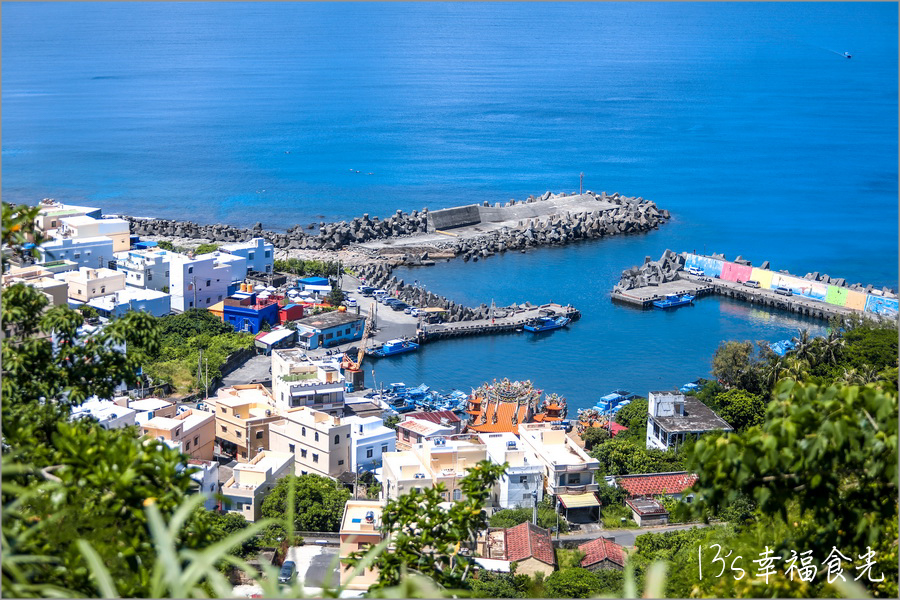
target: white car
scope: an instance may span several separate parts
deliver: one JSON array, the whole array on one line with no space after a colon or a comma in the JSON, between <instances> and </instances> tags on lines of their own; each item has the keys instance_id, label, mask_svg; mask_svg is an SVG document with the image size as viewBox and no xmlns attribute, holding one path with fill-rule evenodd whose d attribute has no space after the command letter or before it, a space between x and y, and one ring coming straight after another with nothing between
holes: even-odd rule
<instances>
[{"instance_id":1,"label":"white car","mask_svg":"<svg viewBox=\"0 0 900 600\"><path fill-rule=\"evenodd\" d=\"M420 309L416 307L414 307L409 310L409 314L412 316L417 317L420 315Z\"/></svg>"},{"instance_id":2,"label":"white car","mask_svg":"<svg viewBox=\"0 0 900 600\"><path fill-rule=\"evenodd\" d=\"M345 300L344 304L348 307L352 308L358 306L358 303L356 299L351 298L346 300Z\"/></svg>"}]
</instances>

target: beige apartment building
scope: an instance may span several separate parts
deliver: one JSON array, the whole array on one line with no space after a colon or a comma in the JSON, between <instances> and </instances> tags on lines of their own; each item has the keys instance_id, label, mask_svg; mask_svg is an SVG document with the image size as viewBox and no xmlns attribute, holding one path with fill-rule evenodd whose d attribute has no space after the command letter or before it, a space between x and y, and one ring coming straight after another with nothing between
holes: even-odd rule
<instances>
[{"instance_id":1,"label":"beige apartment building","mask_svg":"<svg viewBox=\"0 0 900 600\"><path fill-rule=\"evenodd\" d=\"M78 271L74 271L61 274L60 278L68 284L68 293L70 299L85 302L125 289L125 274L120 272L106 268L93 269L81 266Z\"/></svg>"},{"instance_id":2,"label":"beige apartment building","mask_svg":"<svg viewBox=\"0 0 900 600\"><path fill-rule=\"evenodd\" d=\"M367 590L378 578L377 562L371 567L353 578L353 569L344 562L353 553L359 551L365 551L381 542L381 518L385 503L381 501L357 500L349 500L345 506L340 531L341 585L351 590Z\"/></svg>"},{"instance_id":3,"label":"beige apartment building","mask_svg":"<svg viewBox=\"0 0 900 600\"><path fill-rule=\"evenodd\" d=\"M57 239L64 238L79 239L101 237L107 237L113 241L113 252L122 252L130 249L130 227L128 222L123 219L115 218L96 218L85 215L65 217L60 219L60 226L57 231Z\"/></svg>"},{"instance_id":4,"label":"beige apartment building","mask_svg":"<svg viewBox=\"0 0 900 600\"><path fill-rule=\"evenodd\" d=\"M44 293L50 301L52 306L68 305L68 282L54 278L52 272L40 266L34 265L23 267L12 267L2 275L2 286L5 288L20 282L33 287Z\"/></svg>"},{"instance_id":5,"label":"beige apartment building","mask_svg":"<svg viewBox=\"0 0 900 600\"><path fill-rule=\"evenodd\" d=\"M283 410L299 407L306 407L338 416L343 415L344 407L345 378L335 366L313 361L299 348L277 349L272 351L272 387L276 405Z\"/></svg>"},{"instance_id":6,"label":"beige apartment building","mask_svg":"<svg viewBox=\"0 0 900 600\"><path fill-rule=\"evenodd\" d=\"M223 388L218 391L217 396L209 401L215 412L215 437L224 451L234 455L239 462L247 462L261 452L270 448L270 435L269 424L281 418L277 413L273 396L262 384L249 384Z\"/></svg>"},{"instance_id":7,"label":"beige apartment building","mask_svg":"<svg viewBox=\"0 0 900 600\"><path fill-rule=\"evenodd\" d=\"M306 407L299 407L284 411L280 420L269 424L270 438L273 451L291 453L294 457L296 475L315 474L334 477L351 470L352 445L351 440L351 424L341 422L341 418Z\"/></svg>"},{"instance_id":8,"label":"beige apartment building","mask_svg":"<svg viewBox=\"0 0 900 600\"><path fill-rule=\"evenodd\" d=\"M421 444L414 445L410 451L383 453L383 480L382 499L394 499L415 488L422 489L442 483L446 489L443 495L444 500L453 501L463 499L463 493L459 486L460 480L467 474L468 470L479 462L488 458L486 447L475 435L466 440L448 440L444 438L437 438Z\"/></svg>"},{"instance_id":9,"label":"beige apartment building","mask_svg":"<svg viewBox=\"0 0 900 600\"><path fill-rule=\"evenodd\" d=\"M258 454L249 462L236 465L233 470L233 475L223 486L221 491L225 501L224 505L227 512L233 512L241 514L250 522L256 521L260 516L261 504L275 486L279 480L291 474L292 457L285 453L265 451Z\"/></svg>"},{"instance_id":10,"label":"beige apartment building","mask_svg":"<svg viewBox=\"0 0 900 600\"><path fill-rule=\"evenodd\" d=\"M215 426L215 418L212 413L191 409L173 417L155 416L141 425L142 434L169 442L173 445L180 445L180 450L191 458L208 461L213 459L214 452Z\"/></svg>"}]
</instances>

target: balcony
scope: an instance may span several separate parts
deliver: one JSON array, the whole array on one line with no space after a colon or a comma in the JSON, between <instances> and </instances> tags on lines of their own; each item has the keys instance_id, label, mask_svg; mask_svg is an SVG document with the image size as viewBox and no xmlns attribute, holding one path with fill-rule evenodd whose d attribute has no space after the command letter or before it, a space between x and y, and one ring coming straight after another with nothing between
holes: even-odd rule
<instances>
[{"instance_id":1,"label":"balcony","mask_svg":"<svg viewBox=\"0 0 900 600\"><path fill-rule=\"evenodd\" d=\"M549 486L548 492L553 495L566 494L578 495L579 494L595 492L599 490L599 485L595 483L591 484Z\"/></svg>"}]
</instances>

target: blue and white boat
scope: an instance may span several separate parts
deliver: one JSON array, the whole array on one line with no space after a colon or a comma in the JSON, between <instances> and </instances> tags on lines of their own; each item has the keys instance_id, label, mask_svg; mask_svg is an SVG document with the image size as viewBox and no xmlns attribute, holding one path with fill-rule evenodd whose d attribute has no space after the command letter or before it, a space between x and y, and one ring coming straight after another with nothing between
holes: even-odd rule
<instances>
[{"instance_id":1,"label":"blue and white boat","mask_svg":"<svg viewBox=\"0 0 900 600\"><path fill-rule=\"evenodd\" d=\"M402 339L396 339L385 342L380 348L370 349L366 352L371 356L376 357L383 357L392 356L409 352L413 352L419 350L419 344L417 343Z\"/></svg>"},{"instance_id":2,"label":"blue and white boat","mask_svg":"<svg viewBox=\"0 0 900 600\"><path fill-rule=\"evenodd\" d=\"M570 318L565 316L552 317L546 316L538 317L527 322L524 326L524 330L537 333L558 329L566 326L570 322Z\"/></svg>"},{"instance_id":3,"label":"blue and white boat","mask_svg":"<svg viewBox=\"0 0 900 600\"><path fill-rule=\"evenodd\" d=\"M676 295L678 294L669 294L662 300L657 300L653 302L654 307L662 309L676 308L682 306L691 305L696 297L690 294Z\"/></svg>"},{"instance_id":4,"label":"blue and white boat","mask_svg":"<svg viewBox=\"0 0 900 600\"><path fill-rule=\"evenodd\" d=\"M621 407L630 403L634 396L631 392L624 390L615 390L615 391L600 398L594 408L600 413L605 414L615 412Z\"/></svg>"}]
</instances>

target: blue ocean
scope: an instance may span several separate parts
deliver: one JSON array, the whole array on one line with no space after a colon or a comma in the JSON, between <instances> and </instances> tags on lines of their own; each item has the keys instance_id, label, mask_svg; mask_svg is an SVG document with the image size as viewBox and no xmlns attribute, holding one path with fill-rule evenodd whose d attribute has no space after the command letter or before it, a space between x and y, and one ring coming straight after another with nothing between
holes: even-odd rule
<instances>
[{"instance_id":1,"label":"blue ocean","mask_svg":"<svg viewBox=\"0 0 900 600\"><path fill-rule=\"evenodd\" d=\"M374 380L467 389L493 377L530 378L542 389L566 395L572 408L588 406L614 388L640 393L669 388L708 374L711 355L723 339L780 341L804 327L821 334L824 324L711 297L669 314L612 305L608 293L623 269L670 249L738 255L802 275L813 270L880 286L898 287L898 6L893 3L80 3L2 3L2 192L4 201L33 203L44 197L104 207L104 212L285 229L296 224L481 202L503 202L551 191L576 191L583 172L586 189L642 196L673 212L672 220L655 232L495 257L474 264L457 261L398 273L466 304L557 301L577 305L584 317L568 329L537 337L520 334L442 342L417 353L375 363Z\"/></svg>"}]
</instances>

